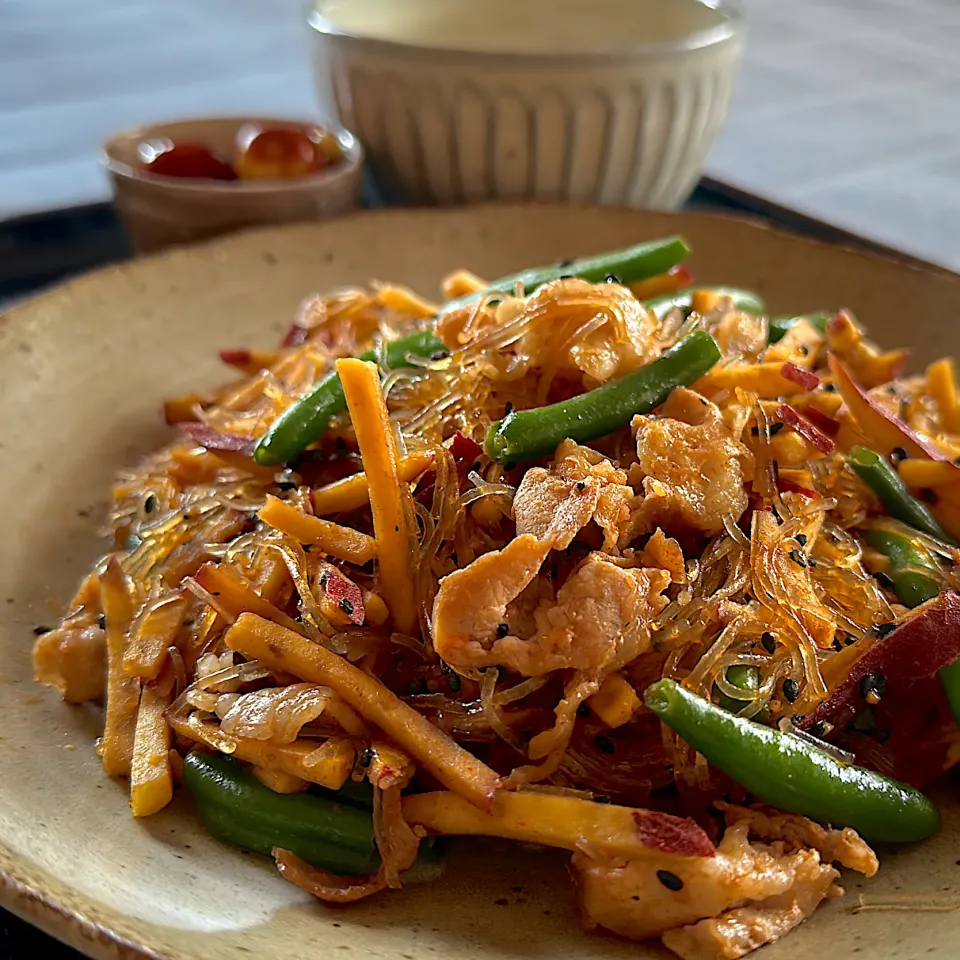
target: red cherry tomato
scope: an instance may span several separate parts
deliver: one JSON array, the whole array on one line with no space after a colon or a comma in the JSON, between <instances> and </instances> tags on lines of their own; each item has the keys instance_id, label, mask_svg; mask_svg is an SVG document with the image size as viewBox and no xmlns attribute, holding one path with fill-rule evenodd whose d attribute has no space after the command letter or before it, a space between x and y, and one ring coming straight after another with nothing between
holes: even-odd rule
<instances>
[{"instance_id":1,"label":"red cherry tomato","mask_svg":"<svg viewBox=\"0 0 960 960\"><path fill-rule=\"evenodd\" d=\"M143 164L143 169L153 174L181 178L222 180L229 181L237 179L237 173L231 165L217 157L213 152L203 145L191 143L175 143L168 149L155 154L152 159Z\"/></svg>"},{"instance_id":2,"label":"red cherry tomato","mask_svg":"<svg viewBox=\"0 0 960 960\"><path fill-rule=\"evenodd\" d=\"M239 152L235 162L236 169L241 179L284 179L304 176L318 171L326 165L327 157L319 145L303 129L289 128L261 129Z\"/></svg>"}]
</instances>

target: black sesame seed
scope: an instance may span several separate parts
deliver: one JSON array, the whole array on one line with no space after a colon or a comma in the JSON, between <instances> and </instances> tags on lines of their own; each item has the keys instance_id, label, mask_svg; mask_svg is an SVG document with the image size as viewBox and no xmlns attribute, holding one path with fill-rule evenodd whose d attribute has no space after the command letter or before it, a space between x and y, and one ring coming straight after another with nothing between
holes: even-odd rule
<instances>
[{"instance_id":1,"label":"black sesame seed","mask_svg":"<svg viewBox=\"0 0 960 960\"><path fill-rule=\"evenodd\" d=\"M220 591L212 591L210 596L218 597L222 594L221 593Z\"/></svg>"},{"instance_id":2,"label":"black sesame seed","mask_svg":"<svg viewBox=\"0 0 960 960\"><path fill-rule=\"evenodd\" d=\"M823 721L819 721L809 728L808 733L815 738L822 738L825 734L826 730L826 726Z\"/></svg>"},{"instance_id":3,"label":"black sesame seed","mask_svg":"<svg viewBox=\"0 0 960 960\"><path fill-rule=\"evenodd\" d=\"M429 356L432 361L438 361L444 359L449 356L449 352L445 350L437 350Z\"/></svg>"},{"instance_id":4,"label":"black sesame seed","mask_svg":"<svg viewBox=\"0 0 960 960\"><path fill-rule=\"evenodd\" d=\"M319 579L319 583L322 588L326 588L327 584L329 580L329 574L325 571L321 573Z\"/></svg>"},{"instance_id":5,"label":"black sesame seed","mask_svg":"<svg viewBox=\"0 0 960 960\"><path fill-rule=\"evenodd\" d=\"M560 275L559 279L564 280L575 279L574 275L566 273Z\"/></svg>"},{"instance_id":6,"label":"black sesame seed","mask_svg":"<svg viewBox=\"0 0 960 960\"><path fill-rule=\"evenodd\" d=\"M791 703L795 702L799 695L799 684L794 679L786 679L783 684L783 694L787 701Z\"/></svg>"},{"instance_id":7,"label":"black sesame seed","mask_svg":"<svg viewBox=\"0 0 960 960\"><path fill-rule=\"evenodd\" d=\"M584 718L588 718L591 714L590 710L586 703L580 703L577 708L576 712L578 717Z\"/></svg>"},{"instance_id":8,"label":"black sesame seed","mask_svg":"<svg viewBox=\"0 0 960 960\"><path fill-rule=\"evenodd\" d=\"M798 349L800 356L805 357L809 355L809 349L805 345L801 345Z\"/></svg>"},{"instance_id":9,"label":"black sesame seed","mask_svg":"<svg viewBox=\"0 0 960 960\"><path fill-rule=\"evenodd\" d=\"M880 584L884 587L890 589L894 588L894 580L886 573L882 571L875 574L875 577Z\"/></svg>"},{"instance_id":10,"label":"black sesame seed","mask_svg":"<svg viewBox=\"0 0 960 960\"><path fill-rule=\"evenodd\" d=\"M97 618L98 627L103 631L106 627L106 617L104 613L100 613Z\"/></svg>"},{"instance_id":11,"label":"black sesame seed","mask_svg":"<svg viewBox=\"0 0 960 960\"><path fill-rule=\"evenodd\" d=\"M605 279L607 283L622 284L622 279L618 275L611 273L606 275Z\"/></svg>"},{"instance_id":12,"label":"black sesame seed","mask_svg":"<svg viewBox=\"0 0 960 960\"><path fill-rule=\"evenodd\" d=\"M822 385L823 391L829 393L836 393L837 389L836 385L832 383L826 383Z\"/></svg>"},{"instance_id":13,"label":"black sesame seed","mask_svg":"<svg viewBox=\"0 0 960 960\"><path fill-rule=\"evenodd\" d=\"M895 622L887 622L875 626L874 631L879 639L883 639L884 638L896 630L898 626Z\"/></svg>"},{"instance_id":14,"label":"black sesame seed","mask_svg":"<svg viewBox=\"0 0 960 960\"><path fill-rule=\"evenodd\" d=\"M774 436L782 430L786 425L780 422L773 424L769 429L770 436Z\"/></svg>"},{"instance_id":15,"label":"black sesame seed","mask_svg":"<svg viewBox=\"0 0 960 960\"><path fill-rule=\"evenodd\" d=\"M509 625L506 623L500 623L497 628L497 637L501 639L505 637L509 634Z\"/></svg>"},{"instance_id":16,"label":"black sesame seed","mask_svg":"<svg viewBox=\"0 0 960 960\"><path fill-rule=\"evenodd\" d=\"M342 598L339 603L340 609L349 616L354 613L354 605L348 598Z\"/></svg>"},{"instance_id":17,"label":"black sesame seed","mask_svg":"<svg viewBox=\"0 0 960 960\"><path fill-rule=\"evenodd\" d=\"M904 460L908 459L908 453L903 447L896 447L891 451L890 458L894 464L898 464Z\"/></svg>"},{"instance_id":18,"label":"black sesame seed","mask_svg":"<svg viewBox=\"0 0 960 960\"><path fill-rule=\"evenodd\" d=\"M584 492L586 484L582 481L578 481L576 485L577 492Z\"/></svg>"},{"instance_id":19,"label":"black sesame seed","mask_svg":"<svg viewBox=\"0 0 960 960\"><path fill-rule=\"evenodd\" d=\"M41 636L48 633L52 631L53 628L45 626L40 625L33 628L33 634L36 636Z\"/></svg>"},{"instance_id":20,"label":"black sesame seed","mask_svg":"<svg viewBox=\"0 0 960 960\"><path fill-rule=\"evenodd\" d=\"M806 567L806 562L802 553L798 550L791 550L789 553L789 557L797 564L802 567Z\"/></svg>"},{"instance_id":21,"label":"black sesame seed","mask_svg":"<svg viewBox=\"0 0 960 960\"><path fill-rule=\"evenodd\" d=\"M810 568L816 568L818 565L814 558L808 556L807 563Z\"/></svg>"},{"instance_id":22,"label":"black sesame seed","mask_svg":"<svg viewBox=\"0 0 960 960\"><path fill-rule=\"evenodd\" d=\"M760 431L758 426L753 426L751 429L751 434L754 436L759 436Z\"/></svg>"},{"instance_id":23,"label":"black sesame seed","mask_svg":"<svg viewBox=\"0 0 960 960\"><path fill-rule=\"evenodd\" d=\"M858 638L852 635L848 635L845 641L845 646L850 646L857 642Z\"/></svg>"},{"instance_id":24,"label":"black sesame seed","mask_svg":"<svg viewBox=\"0 0 960 960\"><path fill-rule=\"evenodd\" d=\"M152 513L156 509L157 503L157 499L155 495L149 494L144 503L144 509L147 514Z\"/></svg>"},{"instance_id":25,"label":"black sesame seed","mask_svg":"<svg viewBox=\"0 0 960 960\"><path fill-rule=\"evenodd\" d=\"M668 889L675 892L682 890L684 885L682 880L675 874L670 871L662 869L658 869L656 873L658 880Z\"/></svg>"},{"instance_id":26,"label":"black sesame seed","mask_svg":"<svg viewBox=\"0 0 960 960\"><path fill-rule=\"evenodd\" d=\"M305 553L310 553L313 545L309 544L303 544L303 549Z\"/></svg>"},{"instance_id":27,"label":"black sesame seed","mask_svg":"<svg viewBox=\"0 0 960 960\"><path fill-rule=\"evenodd\" d=\"M776 638L772 632L767 631L762 634L761 638L761 642L764 648L768 653L773 654L776 649Z\"/></svg>"},{"instance_id":28,"label":"black sesame seed","mask_svg":"<svg viewBox=\"0 0 960 960\"><path fill-rule=\"evenodd\" d=\"M833 648L836 652L840 652L842 649L842 644L840 638L836 637L833 643Z\"/></svg>"},{"instance_id":29,"label":"black sesame seed","mask_svg":"<svg viewBox=\"0 0 960 960\"><path fill-rule=\"evenodd\" d=\"M360 766L365 768L370 766L374 758L374 751L370 748L366 748L359 754L359 762Z\"/></svg>"},{"instance_id":30,"label":"black sesame seed","mask_svg":"<svg viewBox=\"0 0 960 960\"><path fill-rule=\"evenodd\" d=\"M867 673L861 677L858 688L862 698L875 702L884 696L887 690L888 682L886 675Z\"/></svg>"},{"instance_id":31,"label":"black sesame seed","mask_svg":"<svg viewBox=\"0 0 960 960\"><path fill-rule=\"evenodd\" d=\"M607 737L602 735L596 737L594 740L594 744L597 749L607 754L612 754L616 751L613 742Z\"/></svg>"},{"instance_id":32,"label":"black sesame seed","mask_svg":"<svg viewBox=\"0 0 960 960\"><path fill-rule=\"evenodd\" d=\"M801 547L806 545L808 541L808 537L802 533L798 533L794 538L795 540Z\"/></svg>"}]
</instances>

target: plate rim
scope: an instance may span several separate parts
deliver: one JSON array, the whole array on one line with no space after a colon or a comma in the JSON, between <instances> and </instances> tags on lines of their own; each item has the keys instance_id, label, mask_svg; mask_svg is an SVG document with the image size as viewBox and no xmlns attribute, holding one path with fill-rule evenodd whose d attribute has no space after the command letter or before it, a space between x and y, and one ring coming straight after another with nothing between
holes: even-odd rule
<instances>
[{"instance_id":1,"label":"plate rim","mask_svg":"<svg viewBox=\"0 0 960 960\"><path fill-rule=\"evenodd\" d=\"M502 201L451 207L412 206L359 210L331 220L256 227L108 265L66 279L0 312L0 327L7 333L13 325L29 323L31 315L46 308L52 301L77 290L109 283L111 278L187 258L196 253L245 244L247 240L355 220L401 220L412 215L441 219L463 217L466 211L503 211L507 214L533 208L597 213L653 213L679 224L692 218L718 223L736 223L812 247L835 249L879 267L900 269L960 282L960 272L920 261L899 258L895 252L866 249L849 242L826 240L804 235L749 214L708 211L645 211L594 204L547 201ZM170 960L171 954L158 952L143 942L138 943L71 906L63 893L44 890L45 877L25 879L16 862L0 866L0 906L61 942L96 960ZM10 850L10 857L24 859ZM50 876L51 888L58 882Z\"/></svg>"}]
</instances>

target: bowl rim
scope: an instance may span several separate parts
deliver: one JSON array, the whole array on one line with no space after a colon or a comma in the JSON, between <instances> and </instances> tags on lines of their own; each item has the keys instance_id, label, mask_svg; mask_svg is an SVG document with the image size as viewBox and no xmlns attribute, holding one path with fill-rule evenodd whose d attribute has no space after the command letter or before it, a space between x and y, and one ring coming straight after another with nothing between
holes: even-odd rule
<instances>
[{"instance_id":1,"label":"bowl rim","mask_svg":"<svg viewBox=\"0 0 960 960\"><path fill-rule=\"evenodd\" d=\"M347 179L364 165L365 153L361 141L353 132L339 124L304 118L238 114L212 116L169 118L118 131L102 142L99 157L101 167L119 178L186 194L211 194L252 196L274 194L281 191L299 191L315 189L320 186L336 184L338 180ZM164 136L163 128L172 126L201 128L208 124L225 122L322 127L335 135L343 151L342 161L314 173L287 179L237 180L232 181L169 177L151 173L116 157L114 152L118 144Z\"/></svg>"},{"instance_id":2,"label":"bowl rim","mask_svg":"<svg viewBox=\"0 0 960 960\"><path fill-rule=\"evenodd\" d=\"M723 14L722 23L695 31L678 40L654 42L642 42L623 48L606 51L588 50L571 53L525 52L506 50L489 51L458 47L454 45L433 45L366 35L343 28L324 15L320 9L330 0L309 0L306 22L315 34L354 44L369 46L383 52L410 56L428 53L438 59L455 58L488 62L499 60L510 64L563 65L567 67L594 66L601 62L621 63L641 57L661 59L714 47L741 37L746 29L745 15L738 0L691 0Z\"/></svg>"}]
</instances>

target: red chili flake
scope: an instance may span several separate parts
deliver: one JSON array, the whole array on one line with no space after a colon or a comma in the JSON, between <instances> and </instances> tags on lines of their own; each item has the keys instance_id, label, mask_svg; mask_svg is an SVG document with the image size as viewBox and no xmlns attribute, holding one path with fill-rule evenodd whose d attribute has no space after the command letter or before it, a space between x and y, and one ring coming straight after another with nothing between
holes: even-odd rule
<instances>
[{"instance_id":1,"label":"red chili flake","mask_svg":"<svg viewBox=\"0 0 960 960\"><path fill-rule=\"evenodd\" d=\"M821 453L830 454L834 448L834 444L832 440L810 422L806 420L789 404L780 404L775 413L775 418L790 427L799 435Z\"/></svg>"},{"instance_id":2,"label":"red chili flake","mask_svg":"<svg viewBox=\"0 0 960 960\"><path fill-rule=\"evenodd\" d=\"M320 583L326 594L349 618L351 622L359 626L363 624L365 619L365 612L362 592L358 585L354 583L343 575L334 567L325 567L320 579Z\"/></svg>"},{"instance_id":3,"label":"red chili flake","mask_svg":"<svg viewBox=\"0 0 960 960\"><path fill-rule=\"evenodd\" d=\"M781 367L781 375L786 379L799 385L807 390L814 390L820 383L820 378L811 372L791 362L785 362Z\"/></svg>"},{"instance_id":4,"label":"red chili flake","mask_svg":"<svg viewBox=\"0 0 960 960\"><path fill-rule=\"evenodd\" d=\"M716 849L703 829L692 819L678 817L657 811L635 810L632 815L642 844L665 853L696 857L712 857L716 855Z\"/></svg>"},{"instance_id":5,"label":"red chili flake","mask_svg":"<svg viewBox=\"0 0 960 960\"><path fill-rule=\"evenodd\" d=\"M233 452L251 457L257 442L256 439L246 436L223 433L203 423L197 422L183 422L177 425L199 445L209 450Z\"/></svg>"},{"instance_id":6,"label":"red chili flake","mask_svg":"<svg viewBox=\"0 0 960 960\"><path fill-rule=\"evenodd\" d=\"M467 437L458 430L453 437L450 448L451 453L458 464L466 462L473 463L483 454L483 448L472 439Z\"/></svg>"},{"instance_id":7,"label":"red chili flake","mask_svg":"<svg viewBox=\"0 0 960 960\"><path fill-rule=\"evenodd\" d=\"M840 422L819 410L813 407L805 407L799 411L802 416L828 437L835 438L839 431L841 426Z\"/></svg>"},{"instance_id":8,"label":"red chili flake","mask_svg":"<svg viewBox=\"0 0 960 960\"><path fill-rule=\"evenodd\" d=\"M244 366L252 362L253 356L249 349L239 348L241 349L227 349L219 351L219 357L223 363L233 366Z\"/></svg>"},{"instance_id":9,"label":"red chili flake","mask_svg":"<svg viewBox=\"0 0 960 960\"><path fill-rule=\"evenodd\" d=\"M299 346L305 343L308 339L309 331L307 327L294 323L289 327L280 344L281 349L291 347Z\"/></svg>"}]
</instances>

